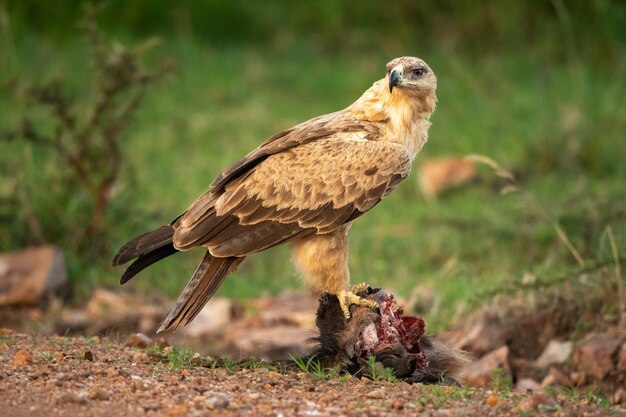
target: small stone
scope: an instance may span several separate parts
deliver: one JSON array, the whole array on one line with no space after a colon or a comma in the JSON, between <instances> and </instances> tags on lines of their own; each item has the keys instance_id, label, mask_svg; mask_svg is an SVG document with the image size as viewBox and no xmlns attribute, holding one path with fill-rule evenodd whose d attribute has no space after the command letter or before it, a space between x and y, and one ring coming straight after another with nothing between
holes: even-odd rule
<instances>
[{"instance_id":1,"label":"small stone","mask_svg":"<svg viewBox=\"0 0 626 417\"><path fill-rule=\"evenodd\" d=\"M623 343L620 349L618 361L617 365L617 369L621 371L626 371L626 343Z\"/></svg>"},{"instance_id":2,"label":"small stone","mask_svg":"<svg viewBox=\"0 0 626 417\"><path fill-rule=\"evenodd\" d=\"M620 388L614 393L613 398L613 403L615 404L619 404L626 403L626 389L622 388Z\"/></svg>"},{"instance_id":3,"label":"small stone","mask_svg":"<svg viewBox=\"0 0 626 417\"><path fill-rule=\"evenodd\" d=\"M490 395L486 400L486 404L491 407L494 407L498 405L500 401L499 402L499 398L493 395Z\"/></svg>"},{"instance_id":4,"label":"small stone","mask_svg":"<svg viewBox=\"0 0 626 417\"><path fill-rule=\"evenodd\" d=\"M542 385L538 382L533 379L529 378L525 378L518 380L516 384L516 390L522 392L536 391L540 391L542 389Z\"/></svg>"},{"instance_id":5,"label":"small stone","mask_svg":"<svg viewBox=\"0 0 626 417\"><path fill-rule=\"evenodd\" d=\"M143 352L136 352L136 353L132 355L132 358L133 362L138 363L148 363L150 362L150 358L146 353L142 351Z\"/></svg>"},{"instance_id":6,"label":"small stone","mask_svg":"<svg viewBox=\"0 0 626 417\"><path fill-rule=\"evenodd\" d=\"M585 373L581 372L574 371L569 374L569 379L570 381L573 386L579 386L584 385L586 381L586 377Z\"/></svg>"},{"instance_id":7,"label":"small stone","mask_svg":"<svg viewBox=\"0 0 626 417\"><path fill-rule=\"evenodd\" d=\"M180 373L183 376L188 377L190 374L189 370L187 369L182 369Z\"/></svg>"},{"instance_id":8,"label":"small stone","mask_svg":"<svg viewBox=\"0 0 626 417\"><path fill-rule=\"evenodd\" d=\"M152 344L152 339L146 335L142 333L134 333L128 337L124 345L130 347L135 347L143 349L147 347Z\"/></svg>"},{"instance_id":9,"label":"small stone","mask_svg":"<svg viewBox=\"0 0 626 417\"><path fill-rule=\"evenodd\" d=\"M547 393L539 391L534 393L521 401L516 410L522 413L527 413L536 410L541 406L552 406L557 405L553 398L548 395Z\"/></svg>"},{"instance_id":10,"label":"small stone","mask_svg":"<svg viewBox=\"0 0 626 417\"><path fill-rule=\"evenodd\" d=\"M267 377L270 379L276 379L280 377L280 375L279 373L274 371L270 371L269 373L268 371Z\"/></svg>"},{"instance_id":11,"label":"small stone","mask_svg":"<svg viewBox=\"0 0 626 417\"><path fill-rule=\"evenodd\" d=\"M548 373L542 381L541 386L543 389L549 386L553 386L557 385L566 386L571 385L567 375L555 367L551 367Z\"/></svg>"},{"instance_id":12,"label":"small stone","mask_svg":"<svg viewBox=\"0 0 626 417\"><path fill-rule=\"evenodd\" d=\"M93 388L88 391L88 398L94 400L106 401L110 399L110 395L108 392L98 388Z\"/></svg>"},{"instance_id":13,"label":"small stone","mask_svg":"<svg viewBox=\"0 0 626 417\"><path fill-rule=\"evenodd\" d=\"M33 357L31 353L29 351L22 349L15 353L12 359L12 360L11 364L15 366L24 366L33 363Z\"/></svg>"},{"instance_id":14,"label":"small stone","mask_svg":"<svg viewBox=\"0 0 626 417\"><path fill-rule=\"evenodd\" d=\"M376 399L384 399L386 396L385 390L381 388L379 388L371 391L365 395L367 398Z\"/></svg>"},{"instance_id":15,"label":"small stone","mask_svg":"<svg viewBox=\"0 0 626 417\"><path fill-rule=\"evenodd\" d=\"M506 345L489 353L478 360L467 365L461 372L460 378L465 381L467 385L478 387L484 387L493 381L495 371L498 369L503 369L503 376L507 377L511 377L511 371L508 363L509 353L509 349Z\"/></svg>"},{"instance_id":16,"label":"small stone","mask_svg":"<svg viewBox=\"0 0 626 417\"><path fill-rule=\"evenodd\" d=\"M396 400L391 404L391 408L394 410L403 410L404 408L404 402L400 400Z\"/></svg>"},{"instance_id":17,"label":"small stone","mask_svg":"<svg viewBox=\"0 0 626 417\"><path fill-rule=\"evenodd\" d=\"M228 396L224 394L215 394L215 395L208 397L205 401L207 408L212 409L225 409L229 407L230 402Z\"/></svg>"},{"instance_id":18,"label":"small stone","mask_svg":"<svg viewBox=\"0 0 626 417\"><path fill-rule=\"evenodd\" d=\"M544 368L556 364L560 364L566 362L572 351L572 343L569 341L563 341L551 340L535 363L537 367Z\"/></svg>"},{"instance_id":19,"label":"small stone","mask_svg":"<svg viewBox=\"0 0 626 417\"><path fill-rule=\"evenodd\" d=\"M206 304L191 323L183 328L183 333L192 338L203 337L207 337L224 328L232 320L233 312L233 304L232 300L226 298L214 297Z\"/></svg>"},{"instance_id":20,"label":"small stone","mask_svg":"<svg viewBox=\"0 0 626 417\"><path fill-rule=\"evenodd\" d=\"M507 328L496 313L487 311L478 321L456 345L455 347L459 349L467 350L479 357L493 351L498 348L504 345L506 341L507 332Z\"/></svg>"},{"instance_id":21,"label":"small stone","mask_svg":"<svg viewBox=\"0 0 626 417\"><path fill-rule=\"evenodd\" d=\"M78 393L65 393L56 399L57 404L61 405L69 403L73 403L82 405L86 405L88 402L88 394L85 392Z\"/></svg>"},{"instance_id":22,"label":"small stone","mask_svg":"<svg viewBox=\"0 0 626 417\"><path fill-rule=\"evenodd\" d=\"M53 354L54 361L61 362L63 359L64 358L64 354L61 352L58 351Z\"/></svg>"}]
</instances>

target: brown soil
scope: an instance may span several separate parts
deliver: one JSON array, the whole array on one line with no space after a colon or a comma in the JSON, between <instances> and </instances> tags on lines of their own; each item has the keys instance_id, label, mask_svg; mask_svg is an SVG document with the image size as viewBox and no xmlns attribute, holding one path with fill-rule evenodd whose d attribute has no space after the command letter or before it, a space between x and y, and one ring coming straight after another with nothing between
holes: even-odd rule
<instances>
[{"instance_id":1,"label":"brown soil","mask_svg":"<svg viewBox=\"0 0 626 417\"><path fill-rule=\"evenodd\" d=\"M10 416L178 416L240 415L281 416L301 415L306 416L420 415L505 416L510 415L595 416L624 415L625 409L599 407L588 398L582 399L572 396L523 393L512 392L505 387L494 391L475 389L365 380L346 375L320 380L308 373L267 368L263 366L217 366L207 358L187 358L178 364L155 350L127 347L106 338L36 337L0 329L0 414Z\"/></svg>"}]
</instances>

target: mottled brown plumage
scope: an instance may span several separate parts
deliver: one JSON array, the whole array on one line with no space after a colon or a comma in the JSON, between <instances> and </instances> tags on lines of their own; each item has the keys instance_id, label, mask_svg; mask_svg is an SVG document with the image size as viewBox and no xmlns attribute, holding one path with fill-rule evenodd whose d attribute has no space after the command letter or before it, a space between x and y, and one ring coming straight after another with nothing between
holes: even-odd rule
<instances>
[{"instance_id":1,"label":"mottled brown plumage","mask_svg":"<svg viewBox=\"0 0 626 417\"><path fill-rule=\"evenodd\" d=\"M428 120L435 107L436 77L421 59L403 56L388 63L386 77L378 81L350 106L343 110L309 120L274 136L217 176L208 192L200 197L170 225L139 237L125 245L116 256L113 263L118 265L137 258L121 279L123 283L147 266L178 251L199 247L207 248L206 256L159 331L172 330L189 322L213 294L224 278L247 256L285 242L291 242L295 263L314 292L342 293L349 289L349 273L347 267L348 233L352 221L370 209L386 196L409 174L413 159L427 140Z\"/></svg>"}]
</instances>

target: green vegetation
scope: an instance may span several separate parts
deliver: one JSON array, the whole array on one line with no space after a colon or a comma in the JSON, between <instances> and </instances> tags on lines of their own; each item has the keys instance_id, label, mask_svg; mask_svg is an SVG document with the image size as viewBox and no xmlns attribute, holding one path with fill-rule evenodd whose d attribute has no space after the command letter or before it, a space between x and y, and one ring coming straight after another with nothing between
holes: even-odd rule
<instances>
[{"instance_id":1,"label":"green vegetation","mask_svg":"<svg viewBox=\"0 0 626 417\"><path fill-rule=\"evenodd\" d=\"M499 393L510 393L513 383L511 378L506 376L503 368L498 368L493 371L494 378L492 382L492 388L494 392Z\"/></svg>"},{"instance_id":2,"label":"green vegetation","mask_svg":"<svg viewBox=\"0 0 626 417\"><path fill-rule=\"evenodd\" d=\"M314 355L307 358L300 358L293 356L290 353L290 357L300 370L308 374L312 375L315 379L322 380L329 380L338 377L339 375L338 369L334 368L325 368L321 363Z\"/></svg>"},{"instance_id":3,"label":"green vegetation","mask_svg":"<svg viewBox=\"0 0 626 417\"><path fill-rule=\"evenodd\" d=\"M382 364L377 362L375 356L371 354L368 358L369 375L373 381L395 382L399 381L398 380L395 375L395 371L391 368L384 367Z\"/></svg>"},{"instance_id":4,"label":"green vegetation","mask_svg":"<svg viewBox=\"0 0 626 417\"><path fill-rule=\"evenodd\" d=\"M188 368L199 365L200 358L194 356L194 352L188 347L175 347L177 346L163 348L154 345L146 349L146 354L160 359L169 365L170 370L177 370L183 368Z\"/></svg>"},{"instance_id":5,"label":"green vegetation","mask_svg":"<svg viewBox=\"0 0 626 417\"><path fill-rule=\"evenodd\" d=\"M108 37L126 45L137 45L149 35L161 36L160 44L145 56L145 65L154 66L166 56L176 63L175 72L147 90L145 98L120 138L124 159L107 220L107 237L99 262L87 263L65 246L72 283L80 299L96 285L115 286L122 271L107 266L117 248L130 238L172 220L206 189L217 173L276 132L314 116L346 107L384 73L384 64L394 56L410 54L424 58L437 73L439 105L432 119L430 140L414 164L441 155L477 153L491 157L516 174L517 192L499 194L503 184L489 169L481 169L481 183L447 193L432 203L420 196L416 172L385 201L355 223L351 236L350 268L353 281L386 287L405 297L420 283L430 283L435 297L426 315L431 329L442 329L455 317L485 301L485 291L513 287L516 283L561 277L577 282L581 268L615 259L607 232L610 225L619 259L626 257L626 138L626 45L623 41L626 9L619 1L568 2L556 1L530 5L511 1L494 8L469 2L440 1L437 6L412 6L406 1L383 11L373 2L344 10L327 0L311 11L300 5L291 18L275 2L250 4L242 12L224 2L210 2L197 9L167 9L136 2L112 2L103 18ZM77 16L70 12L56 16L75 2L64 0L68 7L40 8L38 2L14 2L0 9L0 87L14 76L37 83L62 77L68 91L89 106L90 76L88 49L71 23ZM0 142L0 251L14 250L38 240L27 230L29 216L68 224L80 214L78 204L64 205L48 200L58 178L56 155L22 141ZM244 298L301 286L290 263L287 249L280 247L250 258L220 289L220 295ZM127 285L132 289L178 294L202 255L194 251L170 258L150 268ZM15 128L28 104L5 88L0 91L0 131ZM28 204L15 213L2 202L15 195ZM52 243L62 241L63 229L44 239ZM72 202L86 198L78 188ZM52 19L37 20L51 12Z\"/></svg>"}]
</instances>

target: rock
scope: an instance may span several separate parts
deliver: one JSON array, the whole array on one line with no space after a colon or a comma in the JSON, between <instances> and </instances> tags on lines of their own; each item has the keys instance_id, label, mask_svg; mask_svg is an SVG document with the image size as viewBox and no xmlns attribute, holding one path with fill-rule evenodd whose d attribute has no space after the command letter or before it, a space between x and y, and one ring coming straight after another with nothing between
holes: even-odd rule
<instances>
[{"instance_id":1,"label":"rock","mask_svg":"<svg viewBox=\"0 0 626 417\"><path fill-rule=\"evenodd\" d=\"M226 394L215 393L206 397L205 404L209 409L223 409L228 408L230 404L230 399Z\"/></svg>"},{"instance_id":2,"label":"rock","mask_svg":"<svg viewBox=\"0 0 626 417\"><path fill-rule=\"evenodd\" d=\"M522 413L528 413L537 410L541 407L553 407L557 405L554 399L544 392L536 392L521 401L517 407L515 411Z\"/></svg>"},{"instance_id":3,"label":"rock","mask_svg":"<svg viewBox=\"0 0 626 417\"><path fill-rule=\"evenodd\" d=\"M493 407L497 406L500 402L499 398L493 394L486 398L486 404L491 407Z\"/></svg>"},{"instance_id":4,"label":"rock","mask_svg":"<svg viewBox=\"0 0 626 417\"><path fill-rule=\"evenodd\" d=\"M541 368L556 364L560 364L566 362L570 355L572 350L572 343L569 341L565 341L551 340L546 347L535 363L537 366Z\"/></svg>"},{"instance_id":5,"label":"rock","mask_svg":"<svg viewBox=\"0 0 626 417\"><path fill-rule=\"evenodd\" d=\"M530 360L523 358L512 358L510 361L510 365L512 369L512 373L515 375L516 379L529 379L537 381L541 381L545 376L547 372L546 368L541 368L537 367L535 361Z\"/></svg>"},{"instance_id":6,"label":"rock","mask_svg":"<svg viewBox=\"0 0 626 417\"><path fill-rule=\"evenodd\" d=\"M15 366L24 366L33 363L34 361L32 354L29 351L25 350L18 350L14 355L12 359L11 364Z\"/></svg>"},{"instance_id":7,"label":"rock","mask_svg":"<svg viewBox=\"0 0 626 417\"><path fill-rule=\"evenodd\" d=\"M576 345L572 357L572 362L575 368L598 381L603 379L613 368L613 356L621 344L621 338L615 335L604 333L592 333Z\"/></svg>"},{"instance_id":8,"label":"rock","mask_svg":"<svg viewBox=\"0 0 626 417\"><path fill-rule=\"evenodd\" d=\"M233 302L225 298L212 298L204 307L191 323L183 328L183 333L190 337L207 337L224 328L232 320Z\"/></svg>"},{"instance_id":9,"label":"rock","mask_svg":"<svg viewBox=\"0 0 626 417\"><path fill-rule=\"evenodd\" d=\"M481 358L468 365L461 371L460 378L468 385L478 387L485 387L494 380L494 372L498 369L503 369L505 377L511 377L511 370L508 362L509 350L507 346L505 345L485 355Z\"/></svg>"},{"instance_id":10,"label":"rock","mask_svg":"<svg viewBox=\"0 0 626 417\"><path fill-rule=\"evenodd\" d=\"M103 289L96 289L93 293L87 305L86 309L90 317L96 319L104 319L109 320L113 317L117 317L127 315L131 308L131 304L122 296L109 290Z\"/></svg>"},{"instance_id":11,"label":"rock","mask_svg":"<svg viewBox=\"0 0 626 417\"><path fill-rule=\"evenodd\" d=\"M419 170L419 180L420 188L424 196L429 200L433 199L444 190L471 182L477 177L477 171L473 162L464 157L450 156L430 160L422 164Z\"/></svg>"},{"instance_id":12,"label":"rock","mask_svg":"<svg viewBox=\"0 0 626 417\"><path fill-rule=\"evenodd\" d=\"M57 248L50 246L31 248L18 252L7 253L0 255L0 306L15 305L37 305L48 295L55 292L66 282L67 272L62 254Z\"/></svg>"},{"instance_id":13,"label":"rock","mask_svg":"<svg viewBox=\"0 0 626 417\"><path fill-rule=\"evenodd\" d=\"M554 386L558 385L563 386L570 386L571 384L569 379L567 375L555 367L551 367L548 373L542 381L541 386L543 388L550 386Z\"/></svg>"},{"instance_id":14,"label":"rock","mask_svg":"<svg viewBox=\"0 0 626 417\"><path fill-rule=\"evenodd\" d=\"M529 378L523 378L518 380L515 387L517 391L523 392L534 391L540 391L542 388L541 384L533 379Z\"/></svg>"},{"instance_id":15,"label":"rock","mask_svg":"<svg viewBox=\"0 0 626 417\"><path fill-rule=\"evenodd\" d=\"M307 347L312 336L316 334L315 315L318 304L317 299L305 294L294 292L285 292L275 297L267 297L249 302L246 306L257 311L256 315L232 321L221 334L221 339L215 348L216 351L226 351L237 357L252 355L267 360L275 360L288 359L290 354L297 356L309 353ZM213 336L216 341L219 337Z\"/></svg>"},{"instance_id":16,"label":"rock","mask_svg":"<svg viewBox=\"0 0 626 417\"><path fill-rule=\"evenodd\" d=\"M128 337L124 345L130 347L135 347L144 349L149 346L153 343L151 338L146 335L142 333L134 333Z\"/></svg>"},{"instance_id":17,"label":"rock","mask_svg":"<svg viewBox=\"0 0 626 417\"><path fill-rule=\"evenodd\" d=\"M304 355L308 353L306 347L312 336L314 330L293 326L281 325L269 327L251 327L244 325L245 326L230 327L222 340L226 349L239 356L248 356L253 355L262 359L269 360L279 360L289 358L290 353L295 356Z\"/></svg>"},{"instance_id":18,"label":"rock","mask_svg":"<svg viewBox=\"0 0 626 417\"><path fill-rule=\"evenodd\" d=\"M569 375L569 380L573 386L577 386L584 385L586 382L586 376L584 372L571 371Z\"/></svg>"},{"instance_id":19,"label":"rock","mask_svg":"<svg viewBox=\"0 0 626 417\"><path fill-rule=\"evenodd\" d=\"M615 392L612 399L614 404L619 404L626 403L626 389L622 388L618 388Z\"/></svg>"},{"instance_id":20,"label":"rock","mask_svg":"<svg viewBox=\"0 0 626 417\"><path fill-rule=\"evenodd\" d=\"M89 398L87 392L80 392L76 393L68 392L63 394L56 399L57 404L61 405L63 404L72 403L82 405L88 404Z\"/></svg>"},{"instance_id":21,"label":"rock","mask_svg":"<svg viewBox=\"0 0 626 417\"><path fill-rule=\"evenodd\" d=\"M379 388L371 391L366 394L365 393L365 397L372 399L382 399L386 398L387 394L383 388Z\"/></svg>"},{"instance_id":22,"label":"rock","mask_svg":"<svg viewBox=\"0 0 626 417\"><path fill-rule=\"evenodd\" d=\"M626 371L626 343L623 343L620 350L618 358L617 369L621 371Z\"/></svg>"},{"instance_id":23,"label":"rock","mask_svg":"<svg viewBox=\"0 0 626 417\"><path fill-rule=\"evenodd\" d=\"M88 398L92 400L95 400L106 401L110 399L110 394L106 391L99 388L93 388L88 391Z\"/></svg>"},{"instance_id":24,"label":"rock","mask_svg":"<svg viewBox=\"0 0 626 417\"><path fill-rule=\"evenodd\" d=\"M479 357L505 344L507 333L507 329L495 312L484 312L478 321L470 330L454 347L460 349L467 350Z\"/></svg>"}]
</instances>

